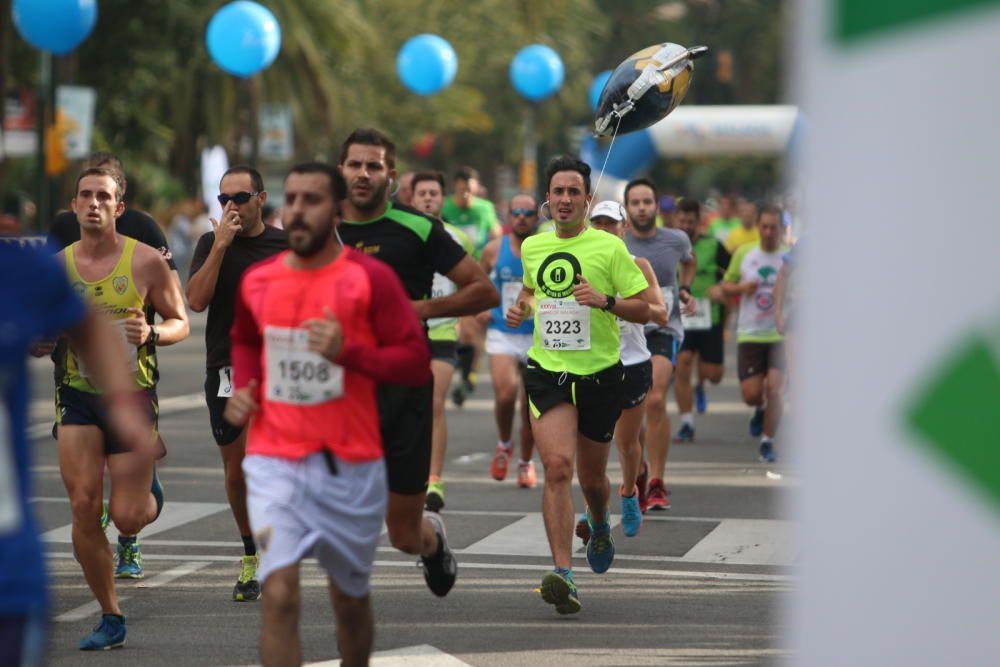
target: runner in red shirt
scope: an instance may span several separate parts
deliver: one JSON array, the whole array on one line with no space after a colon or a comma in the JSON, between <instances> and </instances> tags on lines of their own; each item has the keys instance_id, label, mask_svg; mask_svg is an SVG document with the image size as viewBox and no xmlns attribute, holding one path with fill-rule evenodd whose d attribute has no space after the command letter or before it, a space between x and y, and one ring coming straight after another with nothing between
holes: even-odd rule
<instances>
[{"instance_id":1,"label":"runner in red shirt","mask_svg":"<svg viewBox=\"0 0 1000 667\"><path fill-rule=\"evenodd\" d=\"M250 521L261 557L258 575L264 587L260 654L264 665L301 663L298 633L300 560L314 555L329 575L340 653L344 664L366 664L372 647L373 623L368 597L369 581L387 502L387 485L376 397L376 383L422 385L429 381L429 349L420 323L398 278L389 267L356 251L342 248L334 231L346 188L341 174L328 164L308 163L294 167L286 177L283 220L291 249L248 269L240 285L231 337L235 392L226 405L225 420L241 426L252 418L244 464Z\"/></svg>"}]
</instances>

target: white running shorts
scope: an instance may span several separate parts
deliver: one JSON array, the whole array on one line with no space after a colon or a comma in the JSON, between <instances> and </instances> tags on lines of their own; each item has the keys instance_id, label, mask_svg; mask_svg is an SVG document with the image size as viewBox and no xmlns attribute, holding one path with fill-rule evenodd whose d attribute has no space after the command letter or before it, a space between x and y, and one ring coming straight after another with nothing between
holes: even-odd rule
<instances>
[{"instance_id":1,"label":"white running shorts","mask_svg":"<svg viewBox=\"0 0 1000 667\"><path fill-rule=\"evenodd\" d=\"M339 589L348 597L359 598L368 594L370 577L387 505L387 478L383 459L358 464L334 459L337 472L333 474L324 453L316 453L298 461L258 455L247 455L243 464L247 486L247 502L250 522L260 557L257 575L262 584L270 573L314 555Z\"/></svg>"},{"instance_id":2,"label":"white running shorts","mask_svg":"<svg viewBox=\"0 0 1000 667\"><path fill-rule=\"evenodd\" d=\"M490 328L487 332L486 343L486 350L489 355L511 356L517 358L520 364L527 364L527 352L531 348L533 340L533 334L509 333Z\"/></svg>"}]
</instances>

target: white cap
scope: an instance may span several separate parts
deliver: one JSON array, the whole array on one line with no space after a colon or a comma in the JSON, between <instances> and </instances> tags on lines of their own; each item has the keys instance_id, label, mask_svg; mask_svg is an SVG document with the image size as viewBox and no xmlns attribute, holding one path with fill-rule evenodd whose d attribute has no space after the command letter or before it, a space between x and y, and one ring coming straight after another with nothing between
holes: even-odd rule
<instances>
[{"instance_id":1,"label":"white cap","mask_svg":"<svg viewBox=\"0 0 1000 667\"><path fill-rule=\"evenodd\" d=\"M602 216L610 218L618 222L624 222L626 219L626 212L624 208L619 202L612 200L606 200L599 203L591 209L590 216L591 219Z\"/></svg>"}]
</instances>

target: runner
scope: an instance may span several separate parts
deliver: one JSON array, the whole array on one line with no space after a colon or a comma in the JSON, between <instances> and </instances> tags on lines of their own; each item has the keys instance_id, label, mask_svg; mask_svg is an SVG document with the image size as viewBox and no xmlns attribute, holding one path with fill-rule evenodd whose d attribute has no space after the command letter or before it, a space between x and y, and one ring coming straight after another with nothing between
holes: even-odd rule
<instances>
[{"instance_id":1,"label":"runner","mask_svg":"<svg viewBox=\"0 0 1000 667\"><path fill-rule=\"evenodd\" d=\"M447 446L447 423L445 413L445 400L457 363L458 320L454 317L432 318L427 321L431 350L431 369L434 381L433 407L432 448L425 509L438 513L445 505L445 496L442 475ZM435 220L439 220L444 196L445 179L441 172L420 172L412 177L414 208ZM457 286L445 276L435 272L431 298L441 298L455 293ZM450 224L444 223L445 230L468 252L472 251L471 243L462 231Z\"/></svg>"},{"instance_id":2,"label":"runner","mask_svg":"<svg viewBox=\"0 0 1000 667\"><path fill-rule=\"evenodd\" d=\"M344 665L368 665L374 630L369 595L369 580L386 506L386 476L376 402L376 382L427 384L429 356L421 327L397 278L388 267L357 252L341 247L334 232L346 186L331 164L310 163L293 167L285 181L284 223L291 249L248 270L239 288L233 328L232 357L236 390L226 405L225 419L241 427L253 416L243 465L246 472L250 521L262 553L259 575L264 587L260 645L262 665L302 664L298 630L300 603L299 562L314 555L328 576L340 656Z\"/></svg>"},{"instance_id":3,"label":"runner","mask_svg":"<svg viewBox=\"0 0 1000 667\"><path fill-rule=\"evenodd\" d=\"M73 544L87 582L103 612L102 622L79 645L84 650L105 649L123 645L126 631L115 589L113 564L101 523L104 468L108 467L111 483L109 514L124 535L133 535L159 515L164 499L151 458L129 449L150 449L143 443L122 442L108 431L107 416L100 404L100 391L91 381L91 373L72 348L67 347L59 366L65 370L56 391L60 472L70 498L73 520ZM150 247L115 232L114 220L124 211L118 172L103 168L88 168L79 175L73 207L80 223L82 239L61 252L73 288L86 295L96 309L112 319L126 345L134 390L132 398L148 412L154 427L148 438L156 440L155 368L149 351L155 346L175 344L188 336L189 326L181 292L161 254ZM153 327L147 323L145 307L151 306L164 320Z\"/></svg>"},{"instance_id":4,"label":"runner","mask_svg":"<svg viewBox=\"0 0 1000 667\"><path fill-rule=\"evenodd\" d=\"M639 502L636 482L642 460L640 432L645 411L645 400L652 383L652 364L644 333L644 323L629 322L619 318L621 359L624 369L624 385L622 393L622 412L615 427L615 438L622 470L622 483L619 489L621 501L621 521L624 534L628 537L638 535L641 526L642 514ZM591 210L591 227L624 238L627 215L623 206L616 201L603 201ZM641 270L648 284L641 296L650 305L650 321L659 326L666 326L668 319L666 308L651 265L645 258L634 258L634 262ZM588 523L585 516L577 524L577 535L587 544L590 537Z\"/></svg>"},{"instance_id":5,"label":"runner","mask_svg":"<svg viewBox=\"0 0 1000 667\"><path fill-rule=\"evenodd\" d=\"M497 482L506 479L510 461L513 455L513 425L518 394L521 398L521 455L518 464L518 487L533 488L538 481L533 462L534 439L531 430L526 393L523 388L522 377L528 350L532 345L533 321L527 320L512 330L505 322L505 313L516 300L523 286L523 268L521 260L521 244L534 233L538 219L538 203L532 195L518 194L509 201L507 220L511 231L499 239L494 239L484 249L480 261L484 270L489 273L495 287L502 296L502 305L478 316L481 325L487 326L486 350L488 354L495 398L494 412L499 438L490 467L490 474Z\"/></svg>"},{"instance_id":6,"label":"runner","mask_svg":"<svg viewBox=\"0 0 1000 667\"><path fill-rule=\"evenodd\" d=\"M69 341L101 381L108 424L120 442L142 443L152 429L141 410L131 409L131 382L125 361L125 348L110 324L87 309L79 295L71 288L64 269L44 250L0 242L0 303L4 304L2 329L8 334L0 337L0 665L39 667L45 663L47 628L51 606L47 589L45 558L37 523L29 499L33 496L30 470L31 446L26 436L30 378L24 356L34 339L53 336L68 330ZM151 460L151 450L143 454Z\"/></svg>"},{"instance_id":7,"label":"runner","mask_svg":"<svg viewBox=\"0 0 1000 667\"><path fill-rule=\"evenodd\" d=\"M634 322L647 322L650 307L640 296L648 284L620 239L586 226L586 213L591 198L590 167L573 156L554 157L546 169L547 194L558 230L533 236L521 245L525 284L516 303L506 312L507 325L514 328L533 315L535 328L525 378L535 440L544 465L543 517L555 568L543 578L540 591L544 601L555 606L559 614L577 613L581 607L571 568L574 525L572 482L574 459L578 459L577 476L589 509L587 515L591 537L587 550L588 563L595 573L605 573L613 562L615 550L610 531L608 508L609 483L606 473L608 449L621 408L623 372L619 356L620 339L616 316Z\"/></svg>"},{"instance_id":8,"label":"runner","mask_svg":"<svg viewBox=\"0 0 1000 667\"><path fill-rule=\"evenodd\" d=\"M631 228L625 236L625 242L631 254L648 260L652 266L669 316L666 328L650 322L645 328L648 349L652 354L653 384L646 401L646 429L645 439L648 462L644 461L638 480L640 506L642 510L669 510L671 506L664 480L665 469L671 436L669 418L667 414L667 394L678 349L684 335L681 319L681 303L687 313L693 312L695 304L690 294L690 286L695 274L696 264L689 237L680 230L655 227L657 192L655 183L642 177L628 183L625 190L625 201ZM680 272L680 288L676 287L678 268Z\"/></svg>"},{"instance_id":9,"label":"runner","mask_svg":"<svg viewBox=\"0 0 1000 667\"><path fill-rule=\"evenodd\" d=\"M695 434L694 407L699 414L706 412L708 404L704 386L705 380L717 385L721 382L724 371L724 346L722 306L725 300L721 288L717 286L730 262L730 256L721 242L713 236L702 235L700 228L701 211L699 201L685 197L679 204L678 228L689 236L697 262L696 274L690 288L696 303L695 314L681 319L684 326L684 339L679 353L674 385L674 391L682 423L673 442L693 442ZM696 354L698 358L697 383L692 390L692 374Z\"/></svg>"},{"instance_id":10,"label":"runner","mask_svg":"<svg viewBox=\"0 0 1000 667\"><path fill-rule=\"evenodd\" d=\"M741 220L737 215L738 202L741 198L733 194L722 195L719 201L718 213L718 217L711 222L708 228L708 235L715 237L721 242L725 243L730 232L737 227L741 225Z\"/></svg>"},{"instance_id":11,"label":"runner","mask_svg":"<svg viewBox=\"0 0 1000 667\"><path fill-rule=\"evenodd\" d=\"M759 453L762 461L771 462L777 460L773 442L782 414L782 396L785 367L785 353L782 335L778 332L775 317L773 290L782 262L782 213L778 207L768 205L760 209L757 224L760 231L760 243L743 245L733 257L725 274L722 289L728 296L741 296L737 328L738 354L738 372L743 400L756 409L749 425L751 437L760 437Z\"/></svg>"},{"instance_id":12,"label":"runner","mask_svg":"<svg viewBox=\"0 0 1000 667\"><path fill-rule=\"evenodd\" d=\"M246 505L246 484L242 469L246 443L246 429L233 427L222 418L226 403L232 392L232 369L230 355L230 336L236 297L241 277L250 266L287 248L287 237L283 230L265 225L262 212L267 198L261 174L250 166L236 166L227 170L221 178L218 199L223 208L221 222L211 219L214 230L200 237L194 253L187 288L188 303L194 312L209 310L205 334L206 350L206 379L204 385L212 432L224 465L226 495L244 546L239 576L232 593L233 601L251 601L260 598L260 587L255 575L259 560L250 527Z\"/></svg>"},{"instance_id":13,"label":"runner","mask_svg":"<svg viewBox=\"0 0 1000 667\"><path fill-rule=\"evenodd\" d=\"M126 206L123 212L115 221L115 230L121 235L135 239L158 250L167 262L177 286L182 285L175 261L163 231L156 221L148 214ZM138 536L119 534L116 546L116 562L115 577L122 579L143 579L144 573ZM73 243L81 240L81 229L76 214L71 210L57 214L50 225L49 236L50 241L57 249L64 249ZM56 341L39 341L31 353L36 356L51 355L54 364L54 383L57 388L66 370L59 362L66 358L65 339ZM121 161L114 154L104 151L91 153L82 168L101 167L114 171L119 175L122 186L122 201L127 191L127 180ZM158 382L159 366L155 348L149 350L149 362L154 370L153 381ZM154 311L147 306L146 319L148 326L155 324ZM102 525L107 525L108 518L106 511L102 513ZM165 453L165 447L160 436L160 450ZM53 438L57 437L57 426L53 426Z\"/></svg>"},{"instance_id":14,"label":"runner","mask_svg":"<svg viewBox=\"0 0 1000 667\"><path fill-rule=\"evenodd\" d=\"M759 231L757 227L758 209L756 204L747 200L741 200L738 207L738 218L741 223L730 231L724 243L726 250L732 255L743 245L759 242L760 238Z\"/></svg>"},{"instance_id":15,"label":"runner","mask_svg":"<svg viewBox=\"0 0 1000 667\"><path fill-rule=\"evenodd\" d=\"M440 226L413 209L389 203L388 192L395 175L395 145L377 130L362 128L354 131L342 145L339 168L348 185L348 196L341 206L345 217L338 230L345 245L360 250L387 263L401 279L420 320L477 313L497 304L500 299L485 273ZM429 469L432 434L432 380L417 388L382 384L379 388L379 404L390 491L386 522L391 545L405 553L420 555L427 584L436 595L445 596L454 583L458 567L447 545L443 521L438 513L423 513ZM430 299L434 272L443 274L459 287L452 296Z\"/></svg>"},{"instance_id":16,"label":"runner","mask_svg":"<svg viewBox=\"0 0 1000 667\"><path fill-rule=\"evenodd\" d=\"M409 206L413 205L413 184L414 172L406 172L399 177L398 186L394 200L398 204Z\"/></svg>"}]
</instances>

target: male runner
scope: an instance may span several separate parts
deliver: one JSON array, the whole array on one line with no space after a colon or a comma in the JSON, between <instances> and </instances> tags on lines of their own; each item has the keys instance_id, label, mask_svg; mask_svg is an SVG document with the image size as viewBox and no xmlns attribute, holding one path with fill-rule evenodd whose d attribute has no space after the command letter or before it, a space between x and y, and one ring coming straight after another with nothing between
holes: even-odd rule
<instances>
[{"instance_id":1,"label":"male runner","mask_svg":"<svg viewBox=\"0 0 1000 667\"><path fill-rule=\"evenodd\" d=\"M641 178L628 182L625 191L625 202L631 226L625 237L625 242L631 254L648 260L652 266L669 316L666 328L650 323L645 328L648 348L652 355L653 376L651 389L646 399L646 417L647 429L645 437L648 463L644 462L638 481L641 510L665 510L670 508L670 500L663 480L671 436L667 405L667 394L679 346L684 334L681 320L682 302L686 312L693 312L694 302L690 294L690 284L694 277L696 265L689 237L678 229L657 228L655 223L658 195L655 184L649 179ZM677 284L678 268L680 273L680 288Z\"/></svg>"},{"instance_id":2,"label":"male runner","mask_svg":"<svg viewBox=\"0 0 1000 667\"><path fill-rule=\"evenodd\" d=\"M506 325L505 314L517 299L523 286L523 268L521 260L521 244L534 233L538 219L537 202L531 195L517 194L509 201L507 221L511 231L499 239L494 239L484 248L480 261L501 296L501 305L478 316L480 323L487 326L486 350L489 355L490 369L495 397L494 412L499 438L490 467L490 475L499 482L506 478L510 461L513 455L513 425L517 399L521 394L521 455L518 464L518 487L533 488L538 481L533 462L534 439L531 430L526 396L521 379L524 366L527 362L527 352L532 343L533 321L529 319L512 329Z\"/></svg>"},{"instance_id":3,"label":"male runner","mask_svg":"<svg viewBox=\"0 0 1000 667\"><path fill-rule=\"evenodd\" d=\"M327 574L343 665L368 665L374 631L368 583L386 506L386 478L376 401L376 382L424 385L429 378L429 356L423 332L398 279L388 267L358 252L341 247L334 232L339 217L338 204L345 195L344 181L331 165L310 163L293 167L286 178L283 220L291 249L248 270L240 285L233 328L232 358L237 389L226 405L225 419L242 427L253 416L244 463L251 523L262 554L259 574L264 586L261 626L261 658L264 666L301 664L298 624L300 608L299 563L313 554Z\"/></svg>"},{"instance_id":4,"label":"male runner","mask_svg":"<svg viewBox=\"0 0 1000 667\"><path fill-rule=\"evenodd\" d=\"M623 372L619 357L620 338L616 316L628 321L647 322L650 307L640 296L648 284L620 239L586 225L586 212L591 199L589 166L575 157L563 156L552 159L546 170L547 194L557 227L556 231L535 235L521 244L524 286L517 301L506 313L507 326L518 327L526 318L534 316L534 335L525 377L535 439L544 467L543 516L555 568L542 579L541 597L561 614L577 613L581 607L571 569L574 520L571 488L574 463L577 459L577 476L588 507L587 516L590 535L586 559L595 573L607 572L614 559L614 545L610 532L608 509L609 482L606 473L609 445L621 410Z\"/></svg>"},{"instance_id":5,"label":"male runner","mask_svg":"<svg viewBox=\"0 0 1000 667\"><path fill-rule=\"evenodd\" d=\"M431 369L434 381L433 406L432 449L425 507L428 511L440 512L445 503L444 485L441 478L447 447L447 423L445 413L445 400L457 363L458 319L454 317L432 318L427 321L428 332L431 348ZM444 176L439 172L419 172L412 177L414 208L435 220L439 220L444 197ZM435 272L431 298L441 298L455 293L457 286L445 276ZM443 223L446 230L468 253L472 251L471 243L462 231L448 223Z\"/></svg>"},{"instance_id":6,"label":"male runner","mask_svg":"<svg viewBox=\"0 0 1000 667\"><path fill-rule=\"evenodd\" d=\"M644 323L629 322L619 318L620 338L620 356L624 372L624 384L622 392L622 412L615 427L615 438L622 470L622 483L619 489L622 527L625 535L629 537L637 535L640 529L642 516L636 484L642 460L640 433L645 410L645 400L652 383L652 365L644 331ZM624 207L616 201L603 201L591 209L591 226L624 239L627 216ZM661 327L668 323L667 311L651 265L645 258L633 258L649 284L640 295L650 306L650 320ZM590 539L588 522L583 516L577 524L577 534L586 544Z\"/></svg>"},{"instance_id":7,"label":"male runner","mask_svg":"<svg viewBox=\"0 0 1000 667\"><path fill-rule=\"evenodd\" d=\"M214 230L203 235L199 240L193 256L187 287L188 304L194 312L209 311L206 329L206 379L204 385L212 433L223 459L227 498L244 546L240 572L232 594L233 601L251 601L260 598L260 587L254 575L259 561L246 510L246 485L242 469L246 440L246 430L229 425L222 416L233 386L229 334L232 324L236 297L241 277L250 266L287 248L287 238L284 230L265 225L262 211L268 196L260 173L250 166L236 166L227 170L221 178L218 199L223 208L222 221L210 219Z\"/></svg>"},{"instance_id":8,"label":"male runner","mask_svg":"<svg viewBox=\"0 0 1000 667\"><path fill-rule=\"evenodd\" d=\"M498 304L499 296L478 264L438 225L414 209L390 203L387 195L395 175L395 144L375 129L359 128L342 143L339 168L348 185L347 199L342 203L344 218L338 230L344 244L386 262L400 277L420 320L477 313ZM390 493L386 522L390 541L395 548L421 557L428 586L439 597L447 594L454 582L458 567L447 545L443 521L438 513L423 513L431 452L433 384L431 380L419 388L380 384L378 395ZM430 299L434 272L443 274L459 287L453 295L436 299Z\"/></svg>"},{"instance_id":9,"label":"male runner","mask_svg":"<svg viewBox=\"0 0 1000 667\"><path fill-rule=\"evenodd\" d=\"M733 194L726 194L721 197L719 201L718 216L710 224L708 228L708 235L715 237L721 242L725 243L732 230L741 225L741 220L737 215L738 202L739 198Z\"/></svg>"},{"instance_id":10,"label":"male runner","mask_svg":"<svg viewBox=\"0 0 1000 667\"><path fill-rule=\"evenodd\" d=\"M86 308L80 296L72 289L63 268L44 250L0 242L0 302L5 305L0 317L0 329L8 333L0 338L0 665L39 667L45 663L46 629L50 606L44 555L35 518L29 503L32 493L30 469L30 445L25 434L30 393L25 354L35 338L55 336L68 329L68 339L100 380L108 422L119 441L140 444L151 433L151 424L144 420L142 411L130 408L131 381L125 361L125 348L110 324ZM151 452L140 453L151 459Z\"/></svg>"},{"instance_id":11,"label":"male runner","mask_svg":"<svg viewBox=\"0 0 1000 667\"><path fill-rule=\"evenodd\" d=\"M757 223L758 212L756 203L746 200L741 200L738 207L738 217L741 223L730 231L724 243L726 250L731 254L735 253L739 248L746 244L759 242L760 238Z\"/></svg>"},{"instance_id":12,"label":"male runner","mask_svg":"<svg viewBox=\"0 0 1000 667\"><path fill-rule=\"evenodd\" d=\"M759 454L762 461L771 462L776 460L773 441L782 414L782 396L785 367L785 354L783 338L777 329L773 291L782 262L783 219L781 208L769 205L761 208L758 217L757 226L760 232L760 243L743 245L733 257L725 274L722 289L727 296L741 296L737 328L738 354L738 372L743 400L756 409L749 425L752 438L760 436Z\"/></svg>"},{"instance_id":13,"label":"male runner","mask_svg":"<svg viewBox=\"0 0 1000 667\"><path fill-rule=\"evenodd\" d=\"M414 172L406 172L399 177L398 188L394 199L395 203L409 206L413 206L413 181L415 174Z\"/></svg>"},{"instance_id":14,"label":"male runner","mask_svg":"<svg viewBox=\"0 0 1000 667\"><path fill-rule=\"evenodd\" d=\"M684 339L679 353L674 385L674 391L682 423L673 442L692 442L695 434L694 406L700 414L707 410L707 400L704 387L705 380L717 385L722 380L724 369L724 345L722 308L725 298L717 284L730 263L730 256L721 242L715 237L702 235L700 228L700 204L696 199L686 198L679 203L678 228L690 237L697 263L696 275L691 285L691 292L696 304L695 314L682 318L684 329ZM697 385L692 389L692 376L695 354L698 358Z\"/></svg>"},{"instance_id":15,"label":"male runner","mask_svg":"<svg viewBox=\"0 0 1000 667\"><path fill-rule=\"evenodd\" d=\"M163 504L162 488L156 479L153 460L129 449L146 444L121 442L108 431L107 417L100 403L100 391L91 380L91 373L72 348L67 346L59 365L64 370L56 394L60 470L70 498L73 520L73 545L85 577L102 610L103 622L79 644L85 650L105 649L123 645L126 629L115 591L113 564L100 522L105 464L111 477L110 517L125 535L133 535L158 516ZM87 297L95 308L113 321L129 351L127 359L133 382L132 400L143 405L155 427L148 437L155 441L156 396L153 364L149 355L154 346L175 344L188 336L189 324L181 293L162 255L152 248L115 232L114 220L124 211L119 173L106 168L88 168L79 175L72 207L78 218L82 239L61 252L73 288ZM145 307L151 306L164 320L156 326L147 324Z\"/></svg>"},{"instance_id":16,"label":"male runner","mask_svg":"<svg viewBox=\"0 0 1000 667\"><path fill-rule=\"evenodd\" d=\"M115 230L121 235L135 239L158 250L167 262L177 286L182 286L176 264L163 231L154 219L146 213L126 206L122 213L115 221ZM125 579L142 579L144 575L138 536L120 534L116 546L116 562L115 577ZM50 225L49 240L57 249L63 249L81 239L81 229L76 214L71 210L57 214ZM101 151L90 154L82 168L103 167L118 173L122 184L121 197L123 201L127 190L127 181L122 162L112 153ZM54 362L54 380L57 388L65 371L58 361L65 358L65 340L58 341L39 341L31 353L36 356L51 355ZM154 370L153 377L154 384L158 381L159 367L155 349L150 349L149 362ZM155 325L154 313L151 308L146 308L146 324ZM102 512L102 525L106 525L108 518L106 512ZM56 437L56 426L52 437ZM161 444L161 451L165 451Z\"/></svg>"}]
</instances>

